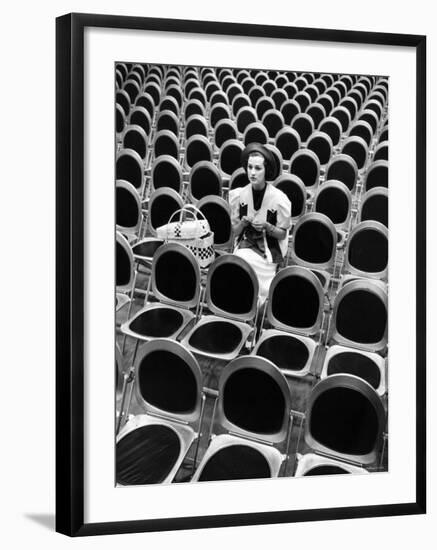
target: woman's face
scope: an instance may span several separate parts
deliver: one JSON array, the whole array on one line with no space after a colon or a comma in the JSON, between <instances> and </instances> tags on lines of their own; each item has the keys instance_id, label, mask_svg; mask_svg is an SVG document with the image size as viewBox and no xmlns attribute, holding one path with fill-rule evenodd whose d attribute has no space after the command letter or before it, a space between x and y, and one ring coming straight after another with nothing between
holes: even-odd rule
<instances>
[{"instance_id":1,"label":"woman's face","mask_svg":"<svg viewBox=\"0 0 437 550\"><path fill-rule=\"evenodd\" d=\"M254 154L249 156L248 160L247 171L249 180L252 186L256 188L263 188L265 184L265 172L264 157L258 154Z\"/></svg>"}]
</instances>

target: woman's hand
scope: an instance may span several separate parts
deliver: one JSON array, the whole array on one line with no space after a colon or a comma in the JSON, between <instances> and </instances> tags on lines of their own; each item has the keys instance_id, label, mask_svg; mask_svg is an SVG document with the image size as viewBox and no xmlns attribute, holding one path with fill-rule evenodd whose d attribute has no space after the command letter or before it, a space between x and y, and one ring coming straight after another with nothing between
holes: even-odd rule
<instances>
[{"instance_id":1,"label":"woman's hand","mask_svg":"<svg viewBox=\"0 0 437 550\"><path fill-rule=\"evenodd\" d=\"M241 224L242 222L243 227L247 227L248 225L252 223L253 217L247 216L243 216L240 221Z\"/></svg>"},{"instance_id":2,"label":"woman's hand","mask_svg":"<svg viewBox=\"0 0 437 550\"><path fill-rule=\"evenodd\" d=\"M259 232L263 231L264 229L267 233L268 227L272 224L269 224L266 222L257 222L251 224L254 229Z\"/></svg>"}]
</instances>

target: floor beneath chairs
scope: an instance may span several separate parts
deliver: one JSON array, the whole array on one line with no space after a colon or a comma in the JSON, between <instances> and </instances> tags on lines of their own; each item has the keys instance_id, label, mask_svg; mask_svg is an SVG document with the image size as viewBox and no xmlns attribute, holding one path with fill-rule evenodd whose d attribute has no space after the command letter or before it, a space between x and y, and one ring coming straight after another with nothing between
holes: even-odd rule
<instances>
[{"instance_id":1,"label":"floor beneath chairs","mask_svg":"<svg viewBox=\"0 0 437 550\"><path fill-rule=\"evenodd\" d=\"M310 373L303 377L288 377L287 380L290 388L292 407L295 412L289 448L289 460L284 463L280 472L280 476L293 476L296 466L297 453L305 453L308 449L304 441L304 415L311 389L318 380L326 351L324 347L319 346L312 364ZM197 355L197 359L203 373L206 399L202 434L200 439L197 464L205 452L208 445L209 433L213 412L216 392L218 388L218 380L226 362ZM193 473L193 462L196 444L193 444L182 466L176 475L175 482L186 482L190 480ZM131 366L136 341L128 337L125 344L124 359L125 370ZM128 414L135 415L144 413L133 392ZM378 459L375 468L387 470L387 447ZM144 305L144 298L139 294L134 301L130 315L131 317ZM127 319L128 306L124 306L117 314L117 327ZM141 275L137 282L137 288L147 288L147 276ZM122 349L123 336L117 330L117 341ZM178 339L181 340L190 329L192 325L188 325ZM325 307L329 308L328 300ZM243 351L244 354L250 351Z\"/></svg>"}]
</instances>

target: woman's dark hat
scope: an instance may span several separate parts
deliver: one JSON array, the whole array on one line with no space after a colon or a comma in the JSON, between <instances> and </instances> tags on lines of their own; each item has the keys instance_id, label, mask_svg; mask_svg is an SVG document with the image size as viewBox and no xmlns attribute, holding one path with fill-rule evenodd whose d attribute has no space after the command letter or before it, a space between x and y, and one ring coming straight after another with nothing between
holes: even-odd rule
<instances>
[{"instance_id":1,"label":"woman's dark hat","mask_svg":"<svg viewBox=\"0 0 437 550\"><path fill-rule=\"evenodd\" d=\"M265 161L266 173L266 179L271 181L277 178L279 174L279 168L276 161L275 157L271 151L265 146L257 142L253 142L248 144L241 154L241 164L245 170L247 166L249 156L256 153L262 155Z\"/></svg>"}]
</instances>

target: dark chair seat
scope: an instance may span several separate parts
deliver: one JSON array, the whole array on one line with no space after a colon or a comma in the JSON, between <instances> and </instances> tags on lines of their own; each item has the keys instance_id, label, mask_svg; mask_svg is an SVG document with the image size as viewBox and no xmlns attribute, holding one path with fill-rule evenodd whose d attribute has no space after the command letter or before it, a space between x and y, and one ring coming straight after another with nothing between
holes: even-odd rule
<instances>
[{"instance_id":1,"label":"dark chair seat","mask_svg":"<svg viewBox=\"0 0 437 550\"><path fill-rule=\"evenodd\" d=\"M262 453L252 447L244 445L232 445L221 449L212 455L204 467L199 477L198 481L213 481L226 480L268 478L272 476L268 462Z\"/></svg>"},{"instance_id":2,"label":"dark chair seat","mask_svg":"<svg viewBox=\"0 0 437 550\"><path fill-rule=\"evenodd\" d=\"M215 320L212 316L210 320L204 320L207 322L200 323L190 336L188 343L197 351L209 354L226 354L231 353L240 345L243 335L241 329L234 323L228 322L224 320Z\"/></svg>"},{"instance_id":3,"label":"dark chair seat","mask_svg":"<svg viewBox=\"0 0 437 550\"><path fill-rule=\"evenodd\" d=\"M177 309L162 307L153 308L153 307L143 311L140 315L136 316L129 324L129 329L139 335L152 338L169 337L175 333L181 326L184 319L182 314Z\"/></svg>"}]
</instances>

